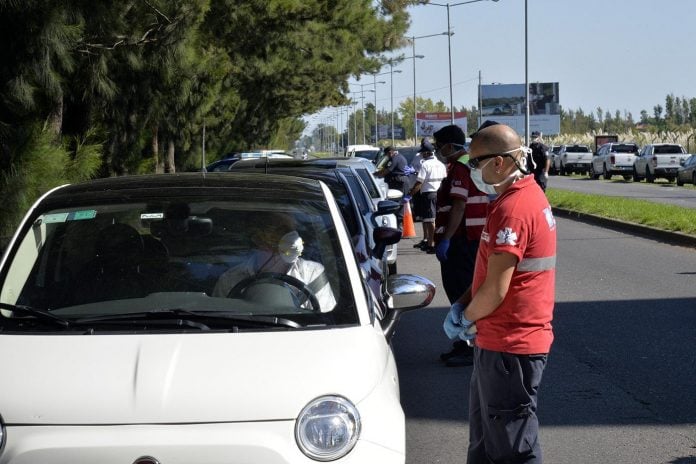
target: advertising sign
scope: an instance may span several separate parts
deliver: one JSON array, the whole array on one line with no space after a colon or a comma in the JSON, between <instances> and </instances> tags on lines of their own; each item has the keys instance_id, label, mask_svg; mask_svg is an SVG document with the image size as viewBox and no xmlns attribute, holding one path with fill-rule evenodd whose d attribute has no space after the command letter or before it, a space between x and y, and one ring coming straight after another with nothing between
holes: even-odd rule
<instances>
[{"instance_id":1,"label":"advertising sign","mask_svg":"<svg viewBox=\"0 0 696 464\"><path fill-rule=\"evenodd\" d=\"M481 92L482 121L493 120L510 126L516 130L520 135L524 135L525 129L525 84L496 84L494 85L481 85ZM529 83L530 121L530 131L538 131L550 135L556 135L560 133L560 120L559 85L555 83Z\"/></svg>"},{"instance_id":2,"label":"advertising sign","mask_svg":"<svg viewBox=\"0 0 696 464\"><path fill-rule=\"evenodd\" d=\"M391 125L377 125L378 133L378 140L385 139L392 139L391 129ZM394 125L394 139L405 140L405 130L403 126L399 125ZM374 141L374 128L371 129L371 134Z\"/></svg>"},{"instance_id":3,"label":"advertising sign","mask_svg":"<svg viewBox=\"0 0 696 464\"><path fill-rule=\"evenodd\" d=\"M416 138L427 137L432 137L433 133L443 127L451 124L451 112L421 112L417 114L417 131ZM466 134L467 130L467 116L466 112L454 112L454 124L458 125Z\"/></svg>"}]
</instances>

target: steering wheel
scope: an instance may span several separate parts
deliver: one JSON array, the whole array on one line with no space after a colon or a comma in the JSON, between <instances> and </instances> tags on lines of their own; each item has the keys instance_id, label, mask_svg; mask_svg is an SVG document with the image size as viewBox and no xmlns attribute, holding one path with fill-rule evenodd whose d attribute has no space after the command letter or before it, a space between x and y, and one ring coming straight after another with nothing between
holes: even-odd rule
<instances>
[{"instance_id":1,"label":"steering wheel","mask_svg":"<svg viewBox=\"0 0 696 464\"><path fill-rule=\"evenodd\" d=\"M311 305L312 310L319 312L320 306L318 299L313 291L302 281L292 276L281 273L265 272L247 277L238 282L227 294L227 298L236 298L243 297L248 289L254 285L260 283L274 283L278 286L278 282L285 283L298 290L304 295Z\"/></svg>"}]
</instances>

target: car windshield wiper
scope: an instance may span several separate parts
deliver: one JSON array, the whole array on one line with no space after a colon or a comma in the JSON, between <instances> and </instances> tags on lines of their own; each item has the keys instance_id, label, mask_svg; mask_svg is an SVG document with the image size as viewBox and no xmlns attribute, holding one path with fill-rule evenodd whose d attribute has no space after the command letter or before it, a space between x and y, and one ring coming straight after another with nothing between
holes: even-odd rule
<instances>
[{"instance_id":1,"label":"car windshield wiper","mask_svg":"<svg viewBox=\"0 0 696 464\"><path fill-rule=\"evenodd\" d=\"M22 314L32 316L42 321L50 322L65 328L71 327L71 321L61 318L45 310L23 305L16 305L5 303L0 303L0 308L13 311L13 312Z\"/></svg>"},{"instance_id":2,"label":"car windshield wiper","mask_svg":"<svg viewBox=\"0 0 696 464\"><path fill-rule=\"evenodd\" d=\"M280 317L268 315L241 315L225 313L221 313L217 311L210 311L202 312L185 310L176 308L170 309L156 310L134 313L130 313L111 315L95 316L78 319L74 322L79 324L102 323L120 323L130 321L137 322L141 322L145 320L169 320L173 319L194 327L199 326L208 330L210 329L207 325L192 321L191 319L205 319L206 321L217 320L223 320L227 322L242 323L245 325L255 326L264 325L262 326L297 328L303 327L301 325L291 320Z\"/></svg>"}]
</instances>

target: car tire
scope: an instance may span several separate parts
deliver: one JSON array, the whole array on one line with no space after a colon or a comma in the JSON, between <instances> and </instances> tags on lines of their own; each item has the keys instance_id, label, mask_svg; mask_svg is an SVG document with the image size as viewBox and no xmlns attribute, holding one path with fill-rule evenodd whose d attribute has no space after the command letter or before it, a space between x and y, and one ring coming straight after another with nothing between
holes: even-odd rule
<instances>
[{"instance_id":1,"label":"car tire","mask_svg":"<svg viewBox=\"0 0 696 464\"><path fill-rule=\"evenodd\" d=\"M646 182L650 183L654 183L655 179L654 175L651 173L649 167L646 167L646 171L645 176Z\"/></svg>"},{"instance_id":2,"label":"car tire","mask_svg":"<svg viewBox=\"0 0 696 464\"><path fill-rule=\"evenodd\" d=\"M603 168L603 178L606 180L611 180L612 176L611 172L608 170L606 165L604 165Z\"/></svg>"},{"instance_id":3,"label":"car tire","mask_svg":"<svg viewBox=\"0 0 696 464\"><path fill-rule=\"evenodd\" d=\"M684 184L684 182L678 177L680 176L677 176L676 181L676 185L679 186L683 186Z\"/></svg>"},{"instance_id":4,"label":"car tire","mask_svg":"<svg viewBox=\"0 0 696 464\"><path fill-rule=\"evenodd\" d=\"M588 173L589 178L593 180L597 180L599 177L600 176L596 174L594 170L594 166L591 164L589 168Z\"/></svg>"},{"instance_id":5,"label":"car tire","mask_svg":"<svg viewBox=\"0 0 696 464\"><path fill-rule=\"evenodd\" d=\"M636 168L634 165L633 170L633 177L634 181L639 182L642 180L640 176L639 176Z\"/></svg>"},{"instance_id":6,"label":"car tire","mask_svg":"<svg viewBox=\"0 0 696 464\"><path fill-rule=\"evenodd\" d=\"M695 171L692 175L692 184L696 186L696 173Z\"/></svg>"}]
</instances>

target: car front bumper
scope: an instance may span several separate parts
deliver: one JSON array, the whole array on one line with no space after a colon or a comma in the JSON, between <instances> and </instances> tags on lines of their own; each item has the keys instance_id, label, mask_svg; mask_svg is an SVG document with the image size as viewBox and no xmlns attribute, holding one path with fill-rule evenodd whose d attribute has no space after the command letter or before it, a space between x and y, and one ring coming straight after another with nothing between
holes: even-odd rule
<instances>
[{"instance_id":1,"label":"car front bumper","mask_svg":"<svg viewBox=\"0 0 696 464\"><path fill-rule=\"evenodd\" d=\"M0 464L59 464L76 463L131 464L141 457L148 456L163 464L224 464L247 463L284 464L296 463L300 464L317 463L301 453L294 440L294 420L284 421L245 423L123 425L75 426L7 426L7 443L0 457ZM367 440L359 440L352 451L342 458L333 462L340 464L376 463L401 464L405 462L404 454Z\"/></svg>"}]
</instances>

